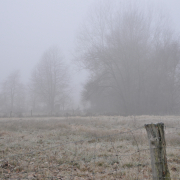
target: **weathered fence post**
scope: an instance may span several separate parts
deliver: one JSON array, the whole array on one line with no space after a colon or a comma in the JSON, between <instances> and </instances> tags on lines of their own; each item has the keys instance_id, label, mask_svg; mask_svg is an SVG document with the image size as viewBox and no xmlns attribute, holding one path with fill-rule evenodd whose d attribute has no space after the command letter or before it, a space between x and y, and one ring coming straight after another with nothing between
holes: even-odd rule
<instances>
[{"instance_id":1,"label":"weathered fence post","mask_svg":"<svg viewBox=\"0 0 180 180\"><path fill-rule=\"evenodd\" d=\"M168 169L166 153L166 145L164 133L164 123L159 123L155 124L145 124L145 126L147 133L149 141L151 158L151 163L153 176L153 180L170 180L170 173Z\"/></svg>"}]
</instances>

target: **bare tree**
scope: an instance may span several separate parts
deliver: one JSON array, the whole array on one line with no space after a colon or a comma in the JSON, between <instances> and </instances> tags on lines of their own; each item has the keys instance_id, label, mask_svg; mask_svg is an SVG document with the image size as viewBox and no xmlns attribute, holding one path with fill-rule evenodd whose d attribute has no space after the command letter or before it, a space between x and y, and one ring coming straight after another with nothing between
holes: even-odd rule
<instances>
[{"instance_id":1,"label":"bare tree","mask_svg":"<svg viewBox=\"0 0 180 180\"><path fill-rule=\"evenodd\" d=\"M19 112L19 113L23 111L25 106L25 86L21 83L20 78L20 73L19 71L15 71L11 73L3 83L2 86L2 98L4 102L3 107L4 105L4 112L7 111L14 111Z\"/></svg>"},{"instance_id":2,"label":"bare tree","mask_svg":"<svg viewBox=\"0 0 180 180\"><path fill-rule=\"evenodd\" d=\"M58 105L66 94L67 94L69 79L68 70L66 65L64 64L62 55L56 47L53 47L46 51L43 55L40 61L35 68L32 74L30 87L33 94L33 98L37 98L43 103L45 104L51 115L53 113L55 106L58 102Z\"/></svg>"},{"instance_id":3,"label":"bare tree","mask_svg":"<svg viewBox=\"0 0 180 180\"><path fill-rule=\"evenodd\" d=\"M176 105L175 92L177 93L175 84L176 70L179 64L179 60L180 44L170 27L166 24L166 20L154 15L150 13L150 10L146 12L136 7L130 5L128 9L117 8L115 12L109 4L102 3L98 7L94 7L95 11L88 22L88 19L78 38L79 44L79 55L78 57L86 69L88 69L91 75L83 93L83 97L91 102L92 107L106 111L115 111L122 114L147 114L172 113L174 108Z\"/></svg>"}]
</instances>

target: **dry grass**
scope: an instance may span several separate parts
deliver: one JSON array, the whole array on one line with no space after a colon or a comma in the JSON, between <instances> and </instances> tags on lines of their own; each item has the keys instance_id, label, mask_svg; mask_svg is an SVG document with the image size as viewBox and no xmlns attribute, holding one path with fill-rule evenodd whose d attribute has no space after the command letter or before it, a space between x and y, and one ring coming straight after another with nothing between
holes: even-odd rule
<instances>
[{"instance_id":1,"label":"dry grass","mask_svg":"<svg viewBox=\"0 0 180 180\"><path fill-rule=\"evenodd\" d=\"M166 127L166 134L168 163L172 179L179 178L180 166L180 131L179 127L180 117L167 116L161 117L162 116L114 117L82 117L60 118L12 118L0 119L0 179L53 179L49 177L56 179L60 179L89 180L93 179L112 180L122 179L126 180L135 179L152 179L151 171L149 150L143 150L148 148L148 142L146 132L143 126L148 123L164 122Z\"/></svg>"}]
</instances>

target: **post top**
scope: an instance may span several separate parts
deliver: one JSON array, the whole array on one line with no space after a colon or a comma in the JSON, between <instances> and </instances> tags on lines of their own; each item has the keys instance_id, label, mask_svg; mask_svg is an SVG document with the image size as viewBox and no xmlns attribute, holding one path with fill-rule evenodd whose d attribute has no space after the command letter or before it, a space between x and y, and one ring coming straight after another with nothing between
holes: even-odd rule
<instances>
[{"instance_id":1,"label":"post top","mask_svg":"<svg viewBox=\"0 0 180 180\"><path fill-rule=\"evenodd\" d=\"M150 126L164 126L164 123L162 122L158 123L145 124L145 127Z\"/></svg>"}]
</instances>

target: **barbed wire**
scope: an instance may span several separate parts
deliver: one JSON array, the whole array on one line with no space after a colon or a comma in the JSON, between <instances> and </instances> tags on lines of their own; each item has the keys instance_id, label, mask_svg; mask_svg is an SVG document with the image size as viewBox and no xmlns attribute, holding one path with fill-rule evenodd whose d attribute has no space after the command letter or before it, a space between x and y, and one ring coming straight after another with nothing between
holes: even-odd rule
<instances>
[{"instance_id":1,"label":"barbed wire","mask_svg":"<svg viewBox=\"0 0 180 180\"><path fill-rule=\"evenodd\" d=\"M96 139L100 139L107 138L110 136L112 137L123 134L132 132L137 130L143 128L143 126L136 128L135 129L123 132L121 132L110 135L99 136L98 138L98 136L94 138L94 137L87 140L83 140L73 141L61 143L58 145L51 147L49 147L45 149L41 150L41 152L43 152L53 148L59 147L65 145L71 144L74 143L72 144L87 142L87 141L91 141ZM31 154L36 152L40 152L36 150L36 151L29 152L27 153L19 154L8 156L9 157L17 156L22 155L26 155ZM1 162L1 158L0 160Z\"/></svg>"}]
</instances>

